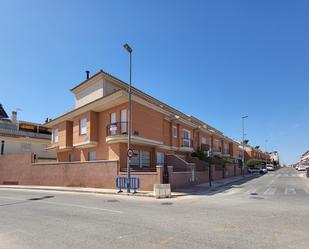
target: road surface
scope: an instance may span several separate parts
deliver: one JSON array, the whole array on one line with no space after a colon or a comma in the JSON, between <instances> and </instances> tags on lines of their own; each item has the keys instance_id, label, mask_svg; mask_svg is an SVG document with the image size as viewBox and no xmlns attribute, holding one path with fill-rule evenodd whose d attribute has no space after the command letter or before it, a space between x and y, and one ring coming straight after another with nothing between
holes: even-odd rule
<instances>
[{"instance_id":1,"label":"road surface","mask_svg":"<svg viewBox=\"0 0 309 249\"><path fill-rule=\"evenodd\" d=\"M246 182L225 187L212 192L200 192L196 195L160 200L143 197L133 197L109 195L73 193L66 192L0 189L0 249L40 249L44 248L53 249L71 248L75 249L116 248L145 248L149 249L154 248L204 248L248 248L257 249L286 248L309 249L309 180L304 175L291 168L284 168Z\"/></svg>"}]
</instances>

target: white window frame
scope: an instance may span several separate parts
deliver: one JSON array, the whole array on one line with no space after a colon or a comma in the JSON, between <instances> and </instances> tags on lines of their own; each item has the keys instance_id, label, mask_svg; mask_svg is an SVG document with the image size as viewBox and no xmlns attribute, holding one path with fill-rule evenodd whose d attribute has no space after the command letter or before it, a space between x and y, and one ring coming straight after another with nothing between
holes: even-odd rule
<instances>
[{"instance_id":1,"label":"white window frame","mask_svg":"<svg viewBox=\"0 0 309 249\"><path fill-rule=\"evenodd\" d=\"M223 147L224 153L225 154L229 154L229 144L225 143L224 143L224 149Z\"/></svg>"},{"instance_id":2,"label":"white window frame","mask_svg":"<svg viewBox=\"0 0 309 249\"><path fill-rule=\"evenodd\" d=\"M79 120L79 133L80 135L84 135L87 134L87 118L83 118Z\"/></svg>"},{"instance_id":3,"label":"white window frame","mask_svg":"<svg viewBox=\"0 0 309 249\"><path fill-rule=\"evenodd\" d=\"M89 151L88 154L88 161L95 161L96 159L96 151Z\"/></svg>"},{"instance_id":4,"label":"white window frame","mask_svg":"<svg viewBox=\"0 0 309 249\"><path fill-rule=\"evenodd\" d=\"M121 109L121 134L126 133L127 133L127 109L123 109L122 111Z\"/></svg>"},{"instance_id":5,"label":"white window frame","mask_svg":"<svg viewBox=\"0 0 309 249\"><path fill-rule=\"evenodd\" d=\"M157 152L156 155L156 164L159 165L164 165L164 164L165 160L164 162L165 154L162 152Z\"/></svg>"},{"instance_id":6,"label":"white window frame","mask_svg":"<svg viewBox=\"0 0 309 249\"><path fill-rule=\"evenodd\" d=\"M206 137L202 137L201 142L201 144L207 144L207 138Z\"/></svg>"},{"instance_id":7,"label":"white window frame","mask_svg":"<svg viewBox=\"0 0 309 249\"><path fill-rule=\"evenodd\" d=\"M177 138L177 133L178 131L177 126L173 125L172 128L172 132L173 138Z\"/></svg>"},{"instance_id":8,"label":"white window frame","mask_svg":"<svg viewBox=\"0 0 309 249\"><path fill-rule=\"evenodd\" d=\"M116 135L117 127L117 116L116 112L112 112L111 114L110 112L110 134L112 135Z\"/></svg>"},{"instance_id":9,"label":"white window frame","mask_svg":"<svg viewBox=\"0 0 309 249\"><path fill-rule=\"evenodd\" d=\"M59 131L58 128L54 128L52 134L52 141L53 143L57 143L59 140L59 136L58 135Z\"/></svg>"},{"instance_id":10,"label":"white window frame","mask_svg":"<svg viewBox=\"0 0 309 249\"><path fill-rule=\"evenodd\" d=\"M184 147L191 147L191 132L189 130L185 129L183 129L183 143ZM186 137L185 134L186 133L188 134L188 138L184 138Z\"/></svg>"},{"instance_id":11,"label":"white window frame","mask_svg":"<svg viewBox=\"0 0 309 249\"><path fill-rule=\"evenodd\" d=\"M149 151L139 150L135 150L133 151L135 155L131 158L134 158L133 160L131 159L131 163L129 164L136 166L140 168L147 168L151 167L151 152ZM143 165L143 162L144 154L147 154L145 153L149 154L149 165ZM138 162L138 164L137 164L132 162L134 159L134 161L137 160Z\"/></svg>"}]
</instances>

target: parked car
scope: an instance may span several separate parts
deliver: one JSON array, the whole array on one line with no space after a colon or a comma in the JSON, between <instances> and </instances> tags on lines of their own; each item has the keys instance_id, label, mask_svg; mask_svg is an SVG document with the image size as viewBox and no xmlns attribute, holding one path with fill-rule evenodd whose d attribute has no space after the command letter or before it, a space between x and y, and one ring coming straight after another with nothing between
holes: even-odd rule
<instances>
[{"instance_id":1,"label":"parked car","mask_svg":"<svg viewBox=\"0 0 309 249\"><path fill-rule=\"evenodd\" d=\"M299 165L298 167L298 171L305 171L306 169L306 165Z\"/></svg>"},{"instance_id":2,"label":"parked car","mask_svg":"<svg viewBox=\"0 0 309 249\"><path fill-rule=\"evenodd\" d=\"M274 169L274 165L272 164L268 164L267 163L266 168L268 171L273 171Z\"/></svg>"},{"instance_id":3,"label":"parked car","mask_svg":"<svg viewBox=\"0 0 309 249\"><path fill-rule=\"evenodd\" d=\"M267 169L265 168L251 167L249 169L248 167L248 172L254 174L263 174L267 173Z\"/></svg>"},{"instance_id":4,"label":"parked car","mask_svg":"<svg viewBox=\"0 0 309 249\"><path fill-rule=\"evenodd\" d=\"M268 171L266 167L265 168L261 168L260 171L261 174L266 174Z\"/></svg>"}]
</instances>

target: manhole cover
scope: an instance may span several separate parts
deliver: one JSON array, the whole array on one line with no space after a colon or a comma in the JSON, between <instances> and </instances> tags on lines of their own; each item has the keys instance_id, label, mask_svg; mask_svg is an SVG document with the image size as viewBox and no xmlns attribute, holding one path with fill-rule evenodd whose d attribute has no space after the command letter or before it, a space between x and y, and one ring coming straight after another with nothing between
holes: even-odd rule
<instances>
[{"instance_id":1,"label":"manhole cover","mask_svg":"<svg viewBox=\"0 0 309 249\"><path fill-rule=\"evenodd\" d=\"M109 200L106 201L108 202L113 202L111 203L119 202L119 200L113 199Z\"/></svg>"},{"instance_id":2,"label":"manhole cover","mask_svg":"<svg viewBox=\"0 0 309 249\"><path fill-rule=\"evenodd\" d=\"M161 203L161 205L172 205L174 203L168 202L165 202Z\"/></svg>"}]
</instances>

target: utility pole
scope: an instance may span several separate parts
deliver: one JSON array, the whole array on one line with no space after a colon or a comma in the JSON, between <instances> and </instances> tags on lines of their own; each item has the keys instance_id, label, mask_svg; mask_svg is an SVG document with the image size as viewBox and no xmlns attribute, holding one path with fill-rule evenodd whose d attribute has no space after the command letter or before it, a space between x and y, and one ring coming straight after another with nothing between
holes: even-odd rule
<instances>
[{"instance_id":1,"label":"utility pole","mask_svg":"<svg viewBox=\"0 0 309 249\"><path fill-rule=\"evenodd\" d=\"M128 144L127 163L127 192L130 193L130 188L131 186L130 181L131 176L130 163L132 152L131 145L131 141L132 121L132 101L131 97L132 93L131 85L132 85L131 81L132 69L132 49L127 43L125 44L124 45L125 50L126 49L129 54L129 81L128 96L129 94L128 101Z\"/></svg>"}]
</instances>

